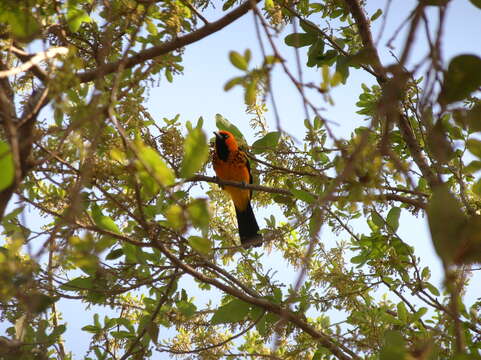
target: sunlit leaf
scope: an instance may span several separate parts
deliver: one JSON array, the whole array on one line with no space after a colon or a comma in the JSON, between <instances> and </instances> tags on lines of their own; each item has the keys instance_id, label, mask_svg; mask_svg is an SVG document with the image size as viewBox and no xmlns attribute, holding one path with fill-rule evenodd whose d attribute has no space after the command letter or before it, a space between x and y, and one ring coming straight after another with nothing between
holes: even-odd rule
<instances>
[{"instance_id":1,"label":"sunlit leaf","mask_svg":"<svg viewBox=\"0 0 481 360\"><path fill-rule=\"evenodd\" d=\"M206 238L197 236L190 236L188 239L189 244L191 245L193 249L200 253L205 255L209 255L211 253L212 249L212 244L210 240Z\"/></svg>"},{"instance_id":2,"label":"sunlit leaf","mask_svg":"<svg viewBox=\"0 0 481 360\"><path fill-rule=\"evenodd\" d=\"M370 20L373 21L374 21L382 15L383 11L381 9L377 9L375 13L371 16Z\"/></svg>"},{"instance_id":3,"label":"sunlit leaf","mask_svg":"<svg viewBox=\"0 0 481 360\"><path fill-rule=\"evenodd\" d=\"M473 138L470 138L466 143L468 149L471 153L479 158L481 158L481 141Z\"/></svg>"},{"instance_id":4,"label":"sunlit leaf","mask_svg":"<svg viewBox=\"0 0 481 360\"><path fill-rule=\"evenodd\" d=\"M252 144L252 152L255 154L260 154L268 150L275 150L276 147L279 141L281 136L281 132L275 131L277 132L271 132L267 133L264 137L256 141Z\"/></svg>"},{"instance_id":5,"label":"sunlit leaf","mask_svg":"<svg viewBox=\"0 0 481 360\"><path fill-rule=\"evenodd\" d=\"M379 360L397 360L405 358L406 350L406 343L403 337L399 331L386 331L384 337L384 343L379 356Z\"/></svg>"},{"instance_id":6,"label":"sunlit leaf","mask_svg":"<svg viewBox=\"0 0 481 360\"><path fill-rule=\"evenodd\" d=\"M399 226L399 218L401 213L401 209L398 207L393 207L389 212L387 216L386 221L388 225L393 232L396 232Z\"/></svg>"},{"instance_id":7,"label":"sunlit leaf","mask_svg":"<svg viewBox=\"0 0 481 360\"><path fill-rule=\"evenodd\" d=\"M115 233L120 234L120 230L114 220L108 216L103 215L101 210L99 206L97 204L93 204L92 207L92 217L95 223L99 228Z\"/></svg>"},{"instance_id":8,"label":"sunlit leaf","mask_svg":"<svg viewBox=\"0 0 481 360\"><path fill-rule=\"evenodd\" d=\"M314 43L317 39L317 36L311 33L312 34L306 33L292 33L294 34L287 35L284 40L287 45L290 46L298 48L310 45Z\"/></svg>"},{"instance_id":9,"label":"sunlit leaf","mask_svg":"<svg viewBox=\"0 0 481 360\"><path fill-rule=\"evenodd\" d=\"M190 318L194 315L197 310L197 308L194 304L189 301L182 300L177 302L176 303L177 309L185 316L188 318Z\"/></svg>"},{"instance_id":10,"label":"sunlit leaf","mask_svg":"<svg viewBox=\"0 0 481 360\"><path fill-rule=\"evenodd\" d=\"M165 215L170 226L174 229L179 230L183 228L185 224L184 216L183 214L183 210L181 206L177 204L173 204L165 211Z\"/></svg>"},{"instance_id":11,"label":"sunlit leaf","mask_svg":"<svg viewBox=\"0 0 481 360\"><path fill-rule=\"evenodd\" d=\"M442 91L439 98L440 103L447 104L464 99L481 86L481 71L478 70L481 68L481 58L475 55L465 54L454 57L450 62L444 81Z\"/></svg>"},{"instance_id":12,"label":"sunlit leaf","mask_svg":"<svg viewBox=\"0 0 481 360\"><path fill-rule=\"evenodd\" d=\"M181 166L180 176L186 178L191 176L201 169L207 160L209 153L209 149L206 137L204 133L200 128L197 127L191 130L184 141L184 155Z\"/></svg>"},{"instance_id":13,"label":"sunlit leaf","mask_svg":"<svg viewBox=\"0 0 481 360\"><path fill-rule=\"evenodd\" d=\"M466 218L457 199L452 195L446 185L435 187L427 209L428 219L432 240L436 251L441 258L448 264L453 262L453 258L458 251L462 241L461 234L466 222Z\"/></svg>"},{"instance_id":14,"label":"sunlit leaf","mask_svg":"<svg viewBox=\"0 0 481 360\"><path fill-rule=\"evenodd\" d=\"M233 124L228 120L221 115L217 113L215 117L216 121L216 127L220 130L225 130L231 132L234 136L238 142L245 145L246 141L240 130Z\"/></svg>"},{"instance_id":15,"label":"sunlit leaf","mask_svg":"<svg viewBox=\"0 0 481 360\"><path fill-rule=\"evenodd\" d=\"M31 9L27 8L15 8L15 9L4 7L0 3L0 23L3 22L9 24L12 35L18 39L27 42L33 40L40 30L40 26L36 18L31 14Z\"/></svg>"},{"instance_id":16,"label":"sunlit leaf","mask_svg":"<svg viewBox=\"0 0 481 360\"><path fill-rule=\"evenodd\" d=\"M189 215L191 222L192 220L193 225L201 229L207 229L209 222L209 215L207 201L204 199L194 199L187 207L187 211Z\"/></svg>"},{"instance_id":17,"label":"sunlit leaf","mask_svg":"<svg viewBox=\"0 0 481 360\"><path fill-rule=\"evenodd\" d=\"M298 199L307 203L314 203L316 199L313 195L306 191L299 189L290 189L291 193Z\"/></svg>"},{"instance_id":18,"label":"sunlit leaf","mask_svg":"<svg viewBox=\"0 0 481 360\"><path fill-rule=\"evenodd\" d=\"M91 19L89 15L82 9L71 6L69 6L67 10L67 23L71 32L77 32L82 24L85 22L91 22Z\"/></svg>"},{"instance_id":19,"label":"sunlit leaf","mask_svg":"<svg viewBox=\"0 0 481 360\"><path fill-rule=\"evenodd\" d=\"M232 64L239 69L242 70L246 71L248 68L248 62L242 55L235 51L231 51L230 53L229 51L229 58Z\"/></svg>"},{"instance_id":20,"label":"sunlit leaf","mask_svg":"<svg viewBox=\"0 0 481 360\"><path fill-rule=\"evenodd\" d=\"M246 105L250 106L255 105L257 97L257 81L253 78L247 85L245 89L245 94L244 98Z\"/></svg>"},{"instance_id":21,"label":"sunlit leaf","mask_svg":"<svg viewBox=\"0 0 481 360\"><path fill-rule=\"evenodd\" d=\"M1 191L8 187L13 183L15 176L15 168L11 151L10 152L10 147L5 141L0 141L0 173L2 174L0 177L0 191Z\"/></svg>"},{"instance_id":22,"label":"sunlit leaf","mask_svg":"<svg viewBox=\"0 0 481 360\"><path fill-rule=\"evenodd\" d=\"M234 87L234 86L242 84L242 82L245 80L241 77L235 77L228 81L224 86L224 90L227 91L228 91Z\"/></svg>"},{"instance_id":23,"label":"sunlit leaf","mask_svg":"<svg viewBox=\"0 0 481 360\"><path fill-rule=\"evenodd\" d=\"M242 300L238 299L234 299L228 303L218 308L215 312L210 322L213 325L224 323L228 323L237 322L243 320L248 314L250 309L250 305Z\"/></svg>"},{"instance_id":24,"label":"sunlit leaf","mask_svg":"<svg viewBox=\"0 0 481 360\"><path fill-rule=\"evenodd\" d=\"M163 186L168 186L173 184L175 180L175 175L173 171L167 166L165 162L160 155L156 151L139 140L137 140L135 144L136 145L137 153L139 158L136 163L138 169L140 170L145 169L149 176L153 176L156 181Z\"/></svg>"}]
</instances>

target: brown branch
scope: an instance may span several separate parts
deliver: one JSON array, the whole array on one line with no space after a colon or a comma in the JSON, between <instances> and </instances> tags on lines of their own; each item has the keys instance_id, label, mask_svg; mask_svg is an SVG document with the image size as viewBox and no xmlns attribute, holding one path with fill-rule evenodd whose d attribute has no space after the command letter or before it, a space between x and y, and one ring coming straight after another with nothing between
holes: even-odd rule
<instances>
[{"instance_id":1,"label":"brown branch","mask_svg":"<svg viewBox=\"0 0 481 360\"><path fill-rule=\"evenodd\" d=\"M47 50L39 52L33 55L24 53L20 51L13 51L17 56L23 62L20 66L6 70L0 71L0 78L2 78L18 74L19 73L27 71L33 68L34 70L34 74L38 77L43 81L47 80L46 73L37 65L43 61L52 58L58 55L65 55L68 53L68 49L64 47L53 47Z\"/></svg>"},{"instance_id":2,"label":"brown branch","mask_svg":"<svg viewBox=\"0 0 481 360\"><path fill-rule=\"evenodd\" d=\"M293 193L290 190L269 187L260 185L241 183L243 182L228 181L220 179L216 177L210 177L203 175L196 175L185 180L185 182L198 182L202 181L217 184L221 186L229 186L277 194L285 195L290 197L294 197ZM366 195L366 199L371 199L377 201L399 201L422 209L426 209L426 203L418 200L394 194L376 194L374 195ZM324 195L323 199L327 201L334 201L345 200L346 196L336 195L330 195L326 197ZM308 193L316 199L320 197L312 193ZM362 199L350 200L353 201L364 201Z\"/></svg>"},{"instance_id":3,"label":"brown branch","mask_svg":"<svg viewBox=\"0 0 481 360\"><path fill-rule=\"evenodd\" d=\"M386 72L380 60L380 58L376 48L374 44L370 28L370 23L359 1L360 0L344 0L351 14L354 19L359 31L359 34L362 40L364 46L369 52L372 57L372 66L377 75L376 75L379 83L383 83L387 80L386 76Z\"/></svg>"},{"instance_id":4,"label":"brown branch","mask_svg":"<svg viewBox=\"0 0 481 360\"><path fill-rule=\"evenodd\" d=\"M96 69L77 74L81 82L88 82L98 78L99 75L106 75L117 71L122 62L124 65L124 69L128 69L143 62L168 53L198 41L222 29L244 15L251 9L251 5L250 1L246 1L241 5L218 20L207 24L197 30L168 42L142 51L130 57L124 63L122 60L110 63L97 67ZM261 0L254 0L257 2Z\"/></svg>"}]
</instances>

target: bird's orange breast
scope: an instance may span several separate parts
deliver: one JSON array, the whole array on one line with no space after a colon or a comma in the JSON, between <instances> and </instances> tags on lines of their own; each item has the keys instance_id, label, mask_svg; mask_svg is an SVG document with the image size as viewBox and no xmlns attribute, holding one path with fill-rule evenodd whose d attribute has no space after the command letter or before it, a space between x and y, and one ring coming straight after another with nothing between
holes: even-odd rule
<instances>
[{"instance_id":1,"label":"bird's orange breast","mask_svg":"<svg viewBox=\"0 0 481 360\"><path fill-rule=\"evenodd\" d=\"M223 180L242 182L249 184L251 179L249 169L246 163L247 159L239 152L230 154L228 159L224 161L215 156L213 160L213 166L216 173L217 177ZM243 189L235 187L225 186L224 190L226 190L231 196L235 206L239 210L244 210L250 201L251 193L249 189Z\"/></svg>"}]
</instances>

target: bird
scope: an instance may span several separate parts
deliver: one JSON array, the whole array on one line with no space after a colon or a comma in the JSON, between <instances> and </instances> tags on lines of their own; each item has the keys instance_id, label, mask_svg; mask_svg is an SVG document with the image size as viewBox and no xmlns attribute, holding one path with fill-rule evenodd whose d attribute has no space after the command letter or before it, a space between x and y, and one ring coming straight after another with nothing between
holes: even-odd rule
<instances>
[{"instance_id":1,"label":"bird","mask_svg":"<svg viewBox=\"0 0 481 360\"><path fill-rule=\"evenodd\" d=\"M253 183L248 157L244 151L240 150L237 142L233 134L229 131L221 130L215 133L215 144L212 161L217 178L228 181L235 181L249 184ZM228 192L233 202L235 208L239 234L242 246L247 249L253 246L260 246L262 241L262 237L259 233L259 227L252 208L251 203L252 192L251 189L228 186L222 188Z\"/></svg>"}]
</instances>

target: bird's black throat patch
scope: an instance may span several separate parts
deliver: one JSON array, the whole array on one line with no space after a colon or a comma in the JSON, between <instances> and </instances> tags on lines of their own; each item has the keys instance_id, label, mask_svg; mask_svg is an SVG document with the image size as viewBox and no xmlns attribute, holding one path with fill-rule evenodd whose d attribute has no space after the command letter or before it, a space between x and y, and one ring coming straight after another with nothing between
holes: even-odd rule
<instances>
[{"instance_id":1,"label":"bird's black throat patch","mask_svg":"<svg viewBox=\"0 0 481 360\"><path fill-rule=\"evenodd\" d=\"M216 140L216 144L215 142L217 156L218 156L220 160L227 161L229 154L229 150L225 141L225 138L221 138L217 137Z\"/></svg>"}]
</instances>

